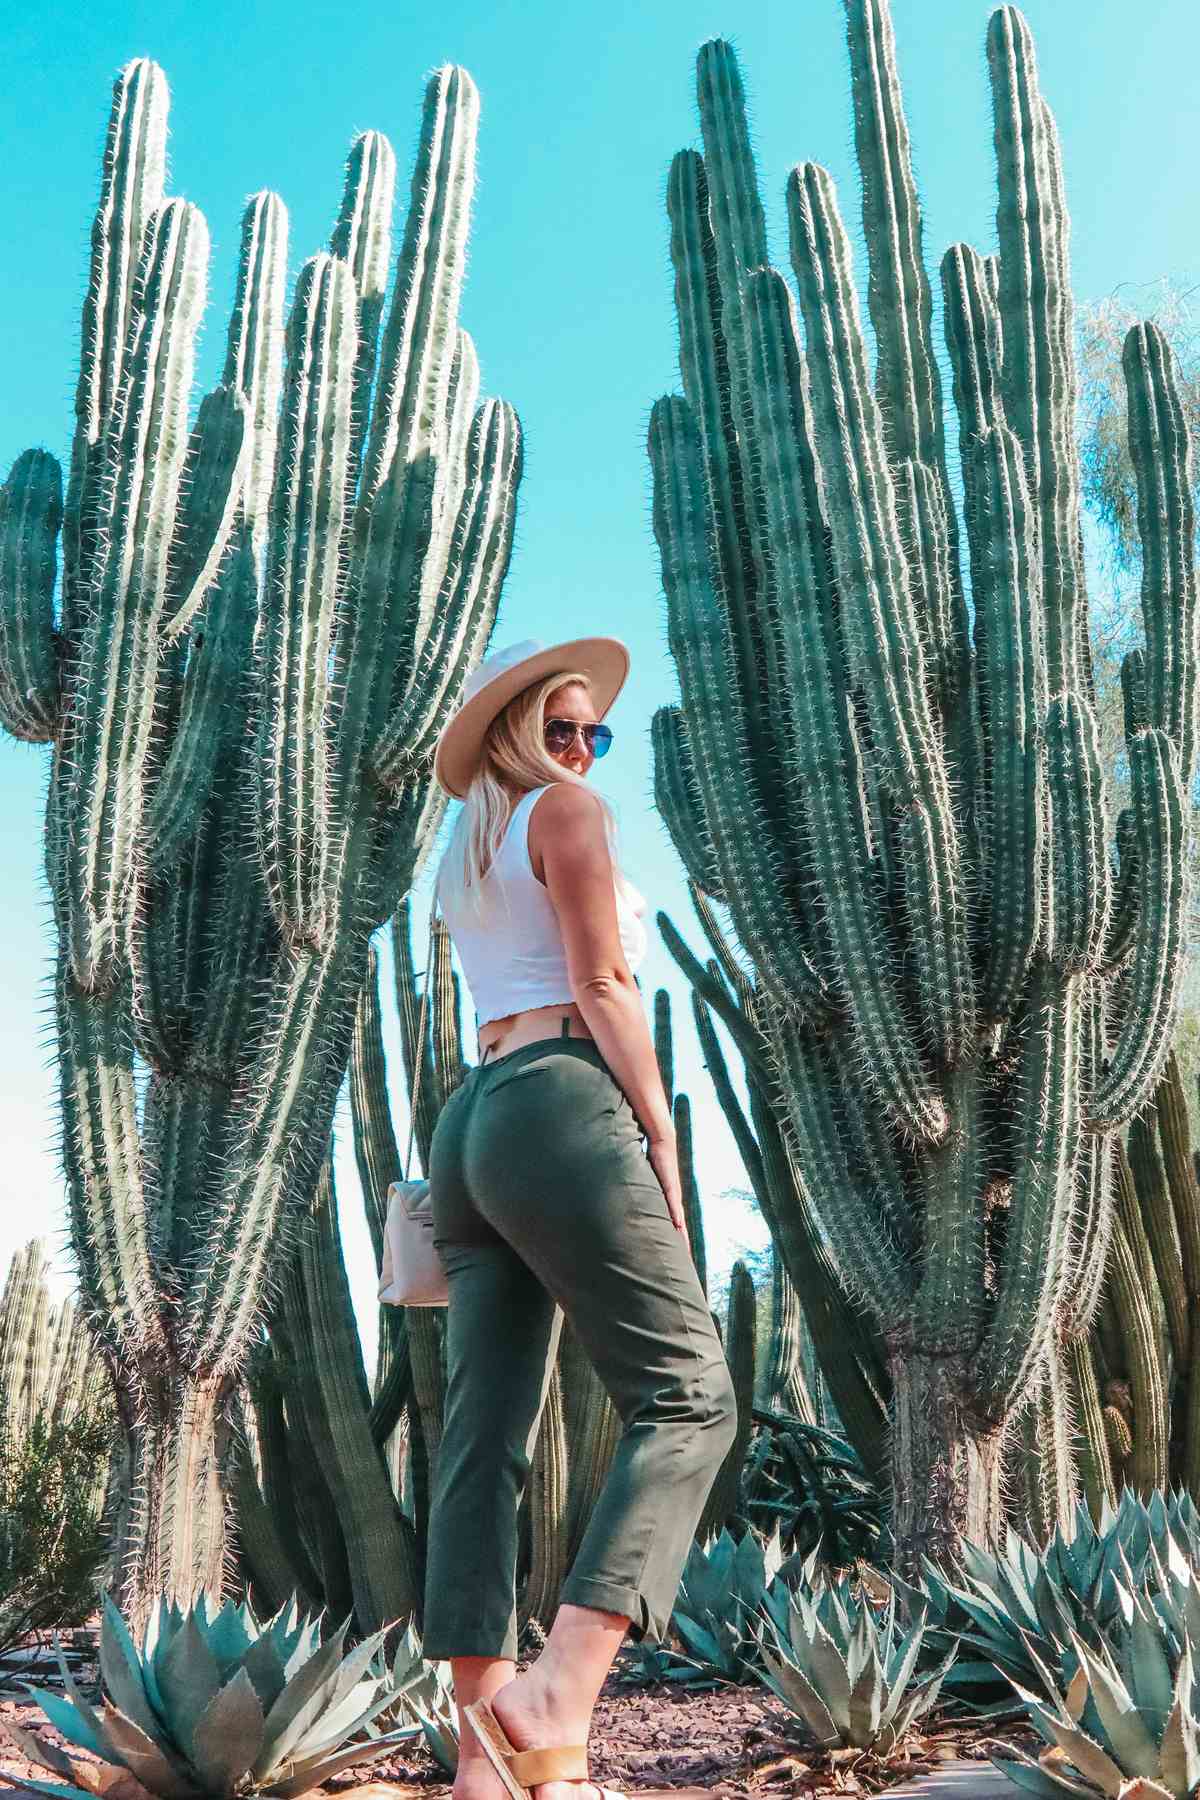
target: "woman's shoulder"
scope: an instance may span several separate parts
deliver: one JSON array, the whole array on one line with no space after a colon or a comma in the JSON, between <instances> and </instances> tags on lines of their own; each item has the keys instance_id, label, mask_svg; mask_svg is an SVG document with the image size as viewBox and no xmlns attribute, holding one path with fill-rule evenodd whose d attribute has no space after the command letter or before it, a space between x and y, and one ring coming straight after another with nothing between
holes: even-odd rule
<instances>
[{"instance_id":1,"label":"woman's shoulder","mask_svg":"<svg viewBox=\"0 0 1200 1800\"><path fill-rule=\"evenodd\" d=\"M582 783L553 781L531 792L538 797L530 805L531 816L537 816L542 823L553 821L560 827L577 820L581 821L593 818L603 820L604 805L599 794Z\"/></svg>"}]
</instances>

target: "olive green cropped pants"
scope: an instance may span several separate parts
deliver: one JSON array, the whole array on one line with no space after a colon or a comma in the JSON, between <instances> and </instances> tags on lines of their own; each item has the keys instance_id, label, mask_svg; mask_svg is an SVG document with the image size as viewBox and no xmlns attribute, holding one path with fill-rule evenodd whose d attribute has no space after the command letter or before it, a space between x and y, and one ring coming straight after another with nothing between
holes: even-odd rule
<instances>
[{"instance_id":1,"label":"olive green cropped pants","mask_svg":"<svg viewBox=\"0 0 1200 1800\"><path fill-rule=\"evenodd\" d=\"M429 1169L436 1244L448 1273L447 1393L431 1498L422 1652L431 1660L460 1656L516 1657L517 1522L564 1314L610 1397L624 1429L559 1599L629 1616L629 1636L662 1641L703 1504L735 1434L736 1406L725 1356L684 1236L672 1224L661 1185L644 1153L632 1108L593 1040L568 1037L565 1018L562 1037L541 1039L473 1068L442 1110L433 1136Z\"/></svg>"}]
</instances>

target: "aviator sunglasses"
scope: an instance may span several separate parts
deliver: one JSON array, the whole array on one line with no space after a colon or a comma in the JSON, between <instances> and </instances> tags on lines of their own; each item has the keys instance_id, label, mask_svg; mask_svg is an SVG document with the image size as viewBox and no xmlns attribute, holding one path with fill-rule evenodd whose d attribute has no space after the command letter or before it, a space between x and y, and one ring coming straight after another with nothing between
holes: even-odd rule
<instances>
[{"instance_id":1,"label":"aviator sunglasses","mask_svg":"<svg viewBox=\"0 0 1200 1800\"><path fill-rule=\"evenodd\" d=\"M572 743L577 730L581 732L588 751L597 758L603 757L611 746L613 734L608 726L600 722L581 723L571 719L549 718L544 723L544 739L546 746L551 752L560 753L566 750Z\"/></svg>"}]
</instances>

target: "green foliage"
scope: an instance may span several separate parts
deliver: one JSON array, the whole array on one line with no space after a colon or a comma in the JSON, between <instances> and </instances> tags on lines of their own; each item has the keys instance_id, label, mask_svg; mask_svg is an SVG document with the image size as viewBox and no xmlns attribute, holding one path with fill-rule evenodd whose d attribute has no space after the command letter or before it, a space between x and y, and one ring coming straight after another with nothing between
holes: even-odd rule
<instances>
[{"instance_id":1,"label":"green foliage","mask_svg":"<svg viewBox=\"0 0 1200 1800\"><path fill-rule=\"evenodd\" d=\"M804 1583L780 1591L759 1628L764 1682L801 1721L821 1748L853 1748L886 1756L895 1749L913 1723L933 1708L955 1654L954 1650L930 1672L917 1673L926 1635L921 1617L904 1627L894 1596L878 1607L863 1588L845 1577L835 1582Z\"/></svg>"},{"instance_id":2,"label":"green foliage","mask_svg":"<svg viewBox=\"0 0 1200 1800\"><path fill-rule=\"evenodd\" d=\"M1104 534L1116 577L1138 566L1140 558L1137 518L1137 484L1130 447L1121 368L1122 344L1128 331L1140 317L1152 318L1172 347L1179 365L1183 407L1194 439L1200 426L1200 337L1191 295L1165 277L1146 295L1146 303L1136 312L1114 294L1101 302L1081 305L1078 316L1078 346L1080 381L1080 422L1083 500Z\"/></svg>"},{"instance_id":3,"label":"green foliage","mask_svg":"<svg viewBox=\"0 0 1200 1800\"><path fill-rule=\"evenodd\" d=\"M107 1552L101 1518L116 1427L109 1386L73 1302L51 1306L43 1245L35 1238L13 1256L0 1299L0 1653L30 1632L79 1624L95 1609L99 1573Z\"/></svg>"},{"instance_id":4,"label":"green foliage","mask_svg":"<svg viewBox=\"0 0 1200 1800\"><path fill-rule=\"evenodd\" d=\"M46 1403L19 1430L14 1423L11 1399L0 1393L0 1655L33 1632L81 1625L96 1608L99 1577L107 1555L101 1519L104 1481L114 1440L115 1424L110 1405L94 1395L79 1409L65 1413Z\"/></svg>"},{"instance_id":5,"label":"green foliage","mask_svg":"<svg viewBox=\"0 0 1200 1800\"><path fill-rule=\"evenodd\" d=\"M346 1769L378 1759L392 1745L418 1734L420 1725L407 1725L383 1735L366 1736L373 1721L396 1701L392 1680L379 1655L382 1631L344 1652L348 1619L322 1643L317 1621L301 1617L293 1601L262 1625L247 1606L219 1605L203 1595L186 1611L161 1599L140 1644L135 1643L111 1598L105 1598L100 1641L102 1697L95 1707L84 1698L60 1653L65 1698L25 1684L51 1723L69 1744L134 1775L144 1788L166 1800L270 1794L285 1800L306 1793ZM95 1790L91 1779L81 1780L73 1757L52 1743L5 1723L21 1750L68 1783L29 1782L38 1792L75 1798L80 1788Z\"/></svg>"}]
</instances>

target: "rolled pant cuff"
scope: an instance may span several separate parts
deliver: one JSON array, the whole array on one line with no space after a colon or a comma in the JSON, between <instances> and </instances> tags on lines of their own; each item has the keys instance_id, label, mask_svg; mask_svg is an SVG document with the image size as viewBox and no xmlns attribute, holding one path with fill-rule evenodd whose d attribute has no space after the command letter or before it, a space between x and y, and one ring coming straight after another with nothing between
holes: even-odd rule
<instances>
[{"instance_id":1,"label":"rolled pant cuff","mask_svg":"<svg viewBox=\"0 0 1200 1800\"><path fill-rule=\"evenodd\" d=\"M641 1590L605 1581L595 1577L569 1575L560 1588L559 1601L624 1614L630 1618L628 1636L636 1643L647 1637L655 1642L662 1642L666 1634L666 1619L653 1614Z\"/></svg>"},{"instance_id":2,"label":"rolled pant cuff","mask_svg":"<svg viewBox=\"0 0 1200 1800\"><path fill-rule=\"evenodd\" d=\"M452 1648L438 1648L436 1639L422 1641L421 1653L425 1660L432 1662L444 1661L460 1657L482 1657L507 1660L516 1663L518 1659L516 1639L484 1641L478 1638L472 1640L469 1633L464 1633L461 1638L456 1639Z\"/></svg>"}]
</instances>

